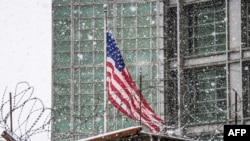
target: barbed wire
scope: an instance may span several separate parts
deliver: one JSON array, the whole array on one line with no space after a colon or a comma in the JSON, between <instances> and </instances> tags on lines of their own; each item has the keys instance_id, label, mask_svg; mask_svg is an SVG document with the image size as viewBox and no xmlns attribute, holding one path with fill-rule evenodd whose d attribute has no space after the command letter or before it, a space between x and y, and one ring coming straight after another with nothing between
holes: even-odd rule
<instances>
[{"instance_id":1,"label":"barbed wire","mask_svg":"<svg viewBox=\"0 0 250 141\"><path fill-rule=\"evenodd\" d=\"M13 108L11 112L15 115L17 120L15 120L17 124L12 132L21 140L25 140L27 141L31 140L31 137L37 134L45 132L49 133L51 130L49 127L51 120L57 116L52 117L50 114L53 111L55 115L59 115L66 117L73 116L68 112L61 109L65 108L59 106L52 110L51 108L46 108L42 100L36 97L33 97L34 89L28 82L19 82L16 86L14 95L12 96L13 102ZM100 128L95 127L95 131L90 134L85 133L81 131L84 125L92 121L98 117L102 117L104 110L97 107L103 103L101 95L96 95L94 104L92 109L88 109L90 98L84 102L81 101L80 106L80 112L73 115L76 120L79 120L79 124L76 124L72 133L70 131L60 135L60 138L63 139L71 138L77 134L80 136L87 135L85 136L94 135L102 132ZM10 118L10 113L9 108L10 100L6 99L7 91L7 87L6 87L3 94L0 105L1 105L0 112L0 127L6 130L10 130L9 122ZM190 97L189 104L184 101L182 103L183 105L187 105L183 111L183 115L182 120L186 120L187 116L192 117L198 122L199 119L195 119L195 110L191 108L196 103L195 94L197 93L195 87L189 87L189 85L184 86L189 88L183 95L183 100L190 96L194 93L194 97ZM160 91L163 90L156 85L154 86L145 86L144 90L147 92ZM121 118L128 119L121 114L118 110L114 110L111 105L110 111L112 109L117 112L113 114L113 118L110 114L110 119L114 118ZM225 113L226 111L220 108L215 106L214 108L217 113ZM88 114L82 115L81 112L87 110L85 109L92 110L92 112ZM212 138L218 135L218 131L213 129L214 134L210 134ZM110 125L111 129L116 128L115 121ZM237 100L239 104L242 102L242 98L238 96ZM223 123L219 123L217 129L219 130L223 125ZM235 112L239 112L239 109L242 109L243 107L238 106L238 110ZM181 126L184 128L189 124L185 124ZM159 134L164 134L167 132L163 132ZM233 102L231 108L233 110ZM208 107L204 107L205 111ZM231 114L234 115L233 111ZM206 127L209 128L213 127Z\"/></svg>"},{"instance_id":2,"label":"barbed wire","mask_svg":"<svg viewBox=\"0 0 250 141\"><path fill-rule=\"evenodd\" d=\"M34 91L34 87L32 86L27 82L23 81L16 84L15 91L9 99L6 99L7 87L5 88L0 105L1 105L0 112L0 127L4 129L4 130L11 131L12 129L12 132L19 140L30 141L33 135L45 132L50 132L50 124L52 119L50 115L52 110L51 108L46 107L41 99L36 97L33 97ZM15 115L14 119L13 130L10 126L10 122L12 122L10 118L10 114L11 114ZM10 111L10 104L12 105L12 109ZM12 102L11 104L10 101L11 98Z\"/></svg>"}]
</instances>

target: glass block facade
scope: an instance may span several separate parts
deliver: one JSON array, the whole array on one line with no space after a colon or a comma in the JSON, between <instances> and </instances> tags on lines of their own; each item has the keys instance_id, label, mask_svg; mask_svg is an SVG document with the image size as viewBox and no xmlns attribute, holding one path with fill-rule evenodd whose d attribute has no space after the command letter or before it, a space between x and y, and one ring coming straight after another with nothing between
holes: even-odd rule
<instances>
[{"instance_id":1,"label":"glass block facade","mask_svg":"<svg viewBox=\"0 0 250 141\"><path fill-rule=\"evenodd\" d=\"M139 81L140 69L142 76L142 93L156 112L159 104L157 101L159 92L156 88L160 78L158 74L157 53L157 23L156 19L157 15L157 8L156 1L128 1L130 2L99 0L101 1L87 0L54 0L53 3L53 102L54 112L53 131L52 135L54 140L74 140L104 132L104 87L103 83L104 75L104 70L103 66L104 62L104 19L103 4L108 4L108 28L115 36L124 58L126 65L134 80L139 86ZM108 131L134 126L139 124L132 121L113 108L109 104L108 115Z\"/></svg>"},{"instance_id":2,"label":"glass block facade","mask_svg":"<svg viewBox=\"0 0 250 141\"><path fill-rule=\"evenodd\" d=\"M104 132L104 67L104 19L103 4L108 4L108 28L113 34L116 39L127 66L135 82L139 85L140 69L142 73L142 93L150 105L166 122L170 126L175 129L182 127L185 136L204 136L204 139L210 138L210 133L216 131L216 140L223 132L223 124L232 124L237 113L239 123L250 124L250 114L249 110L250 96L249 60L250 56L249 35L249 11L250 5L248 0L235 1L219 0L170 0L166 1L156 0L53 0L53 31L52 102L53 109L52 140L61 141L75 140L99 134ZM112 107L109 102L108 107L108 132L140 124L130 120ZM238 110L234 110L235 101L234 96L237 91ZM208 131L206 134L198 131Z\"/></svg>"}]
</instances>

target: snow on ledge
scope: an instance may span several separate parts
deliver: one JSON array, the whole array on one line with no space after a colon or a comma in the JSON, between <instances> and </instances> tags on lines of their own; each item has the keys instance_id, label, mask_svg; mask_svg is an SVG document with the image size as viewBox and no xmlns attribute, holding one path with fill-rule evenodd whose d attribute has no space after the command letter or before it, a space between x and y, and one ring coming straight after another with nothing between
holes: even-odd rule
<instances>
[{"instance_id":1,"label":"snow on ledge","mask_svg":"<svg viewBox=\"0 0 250 141\"><path fill-rule=\"evenodd\" d=\"M131 127L127 128L114 131L106 133L91 137L85 139L81 139L77 141L92 141L100 139L104 139L106 140L111 139L115 139L128 136L130 135L134 135L141 131L142 130L141 126L133 126L135 127Z\"/></svg>"}]
</instances>

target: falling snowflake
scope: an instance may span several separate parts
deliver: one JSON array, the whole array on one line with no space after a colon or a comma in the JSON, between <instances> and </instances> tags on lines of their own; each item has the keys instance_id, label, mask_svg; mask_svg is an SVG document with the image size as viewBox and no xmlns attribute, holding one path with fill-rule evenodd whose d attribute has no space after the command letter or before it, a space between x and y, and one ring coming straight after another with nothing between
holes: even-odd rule
<instances>
[{"instance_id":1,"label":"falling snowflake","mask_svg":"<svg viewBox=\"0 0 250 141\"><path fill-rule=\"evenodd\" d=\"M135 12L137 9L137 7L133 6L130 7L131 12Z\"/></svg>"},{"instance_id":2,"label":"falling snowflake","mask_svg":"<svg viewBox=\"0 0 250 141\"><path fill-rule=\"evenodd\" d=\"M81 54L77 54L79 62L80 61L83 59L83 55Z\"/></svg>"},{"instance_id":3,"label":"falling snowflake","mask_svg":"<svg viewBox=\"0 0 250 141\"><path fill-rule=\"evenodd\" d=\"M93 36L89 34L88 35L88 39L91 40L93 39Z\"/></svg>"},{"instance_id":4,"label":"falling snowflake","mask_svg":"<svg viewBox=\"0 0 250 141\"><path fill-rule=\"evenodd\" d=\"M86 24L84 23L82 23L82 28L84 29Z\"/></svg>"}]
</instances>

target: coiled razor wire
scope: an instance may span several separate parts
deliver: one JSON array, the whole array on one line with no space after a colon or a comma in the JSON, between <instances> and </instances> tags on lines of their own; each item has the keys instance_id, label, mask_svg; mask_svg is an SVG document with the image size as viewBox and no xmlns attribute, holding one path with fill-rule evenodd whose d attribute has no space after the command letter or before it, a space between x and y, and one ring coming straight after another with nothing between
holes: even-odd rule
<instances>
[{"instance_id":1,"label":"coiled razor wire","mask_svg":"<svg viewBox=\"0 0 250 141\"><path fill-rule=\"evenodd\" d=\"M0 105L0 128L1 128L7 131L11 131L10 122L10 114L12 111L13 119L13 125L12 134L19 138L17 139L19 140L30 141L33 135L45 132L49 133L50 132L51 114L51 109L46 107L41 99L36 97L33 97L34 89L28 82L20 82L16 84L15 91L12 95L11 100L12 98L12 110L10 110L10 100L8 96L6 95L7 91L7 87L6 87L2 96L1 102Z\"/></svg>"}]
</instances>

